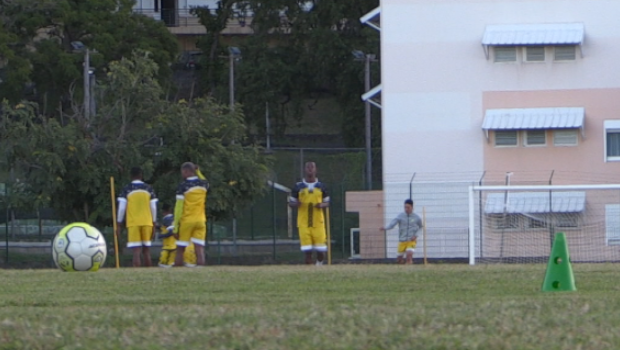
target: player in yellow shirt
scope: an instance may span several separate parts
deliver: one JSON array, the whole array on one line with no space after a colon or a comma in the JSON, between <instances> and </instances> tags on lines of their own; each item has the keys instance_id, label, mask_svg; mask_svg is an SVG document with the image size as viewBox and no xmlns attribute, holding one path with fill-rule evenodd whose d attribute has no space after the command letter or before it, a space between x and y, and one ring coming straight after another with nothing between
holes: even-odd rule
<instances>
[{"instance_id":1,"label":"player in yellow shirt","mask_svg":"<svg viewBox=\"0 0 620 350\"><path fill-rule=\"evenodd\" d=\"M181 167L181 173L184 180L178 187L176 198L177 198L174 215L174 232L177 237L177 250L175 260L175 266L182 266L184 253L187 246L192 242L195 244L197 265L205 265L204 247L206 240L206 216L205 207L209 185L204 177L196 165L190 162L186 162Z\"/></svg>"},{"instance_id":2,"label":"player in yellow shirt","mask_svg":"<svg viewBox=\"0 0 620 350\"><path fill-rule=\"evenodd\" d=\"M159 267L166 268L172 267L174 265L177 246L173 231L174 217L170 209L170 205L166 203L162 205L162 215L163 213L162 223L160 226L160 231L159 238L162 239L162 249L159 262ZM184 262L185 266L192 267L196 267L196 255L194 245L195 244L191 243L190 244L185 251L184 256Z\"/></svg>"},{"instance_id":3,"label":"player in yellow shirt","mask_svg":"<svg viewBox=\"0 0 620 350\"><path fill-rule=\"evenodd\" d=\"M132 182L123 188L118 199L118 213L117 217L118 227L117 236L120 232L122 223L125 222L127 227L128 237L127 247L133 249L133 267L141 267L141 254L144 261L144 265L148 267L152 266L150 251L151 241L153 237L157 214L157 198L151 186L143 182L143 173L140 168L135 167L131 169L131 176Z\"/></svg>"},{"instance_id":4,"label":"player in yellow shirt","mask_svg":"<svg viewBox=\"0 0 620 350\"><path fill-rule=\"evenodd\" d=\"M301 249L305 254L305 264L312 264L313 251L316 251L316 265L319 266L323 264L326 250L327 252L325 221L323 209L329 206L330 199L325 185L316 178L316 164L308 161L305 165L305 177L302 182L298 182L295 186L289 199L289 206L298 208L298 227Z\"/></svg>"}]
</instances>

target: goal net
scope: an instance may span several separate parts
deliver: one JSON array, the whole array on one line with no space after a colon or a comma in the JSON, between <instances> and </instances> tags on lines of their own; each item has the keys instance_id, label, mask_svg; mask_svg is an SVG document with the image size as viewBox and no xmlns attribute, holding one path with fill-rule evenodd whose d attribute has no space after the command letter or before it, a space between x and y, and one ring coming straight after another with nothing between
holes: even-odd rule
<instances>
[{"instance_id":1,"label":"goal net","mask_svg":"<svg viewBox=\"0 0 620 350\"><path fill-rule=\"evenodd\" d=\"M547 186L471 186L469 193L469 248L470 264L483 263L543 263L548 259L555 234L562 231L566 235L572 262L620 262L620 185L551 185Z\"/></svg>"}]
</instances>

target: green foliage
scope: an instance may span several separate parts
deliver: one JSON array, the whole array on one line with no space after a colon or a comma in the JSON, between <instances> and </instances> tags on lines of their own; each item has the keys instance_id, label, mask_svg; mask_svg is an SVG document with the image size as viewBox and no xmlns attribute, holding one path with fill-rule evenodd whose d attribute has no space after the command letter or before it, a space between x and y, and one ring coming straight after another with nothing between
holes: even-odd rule
<instances>
[{"instance_id":1,"label":"green foliage","mask_svg":"<svg viewBox=\"0 0 620 350\"><path fill-rule=\"evenodd\" d=\"M11 76L6 83L0 84L0 99L7 99L14 103L24 98L24 86L33 83L36 88L35 100L39 102L42 114L53 114L61 103L64 110L68 109L73 90L81 92L83 52L74 51L71 42L80 41L93 51L90 64L95 68L98 76L104 76L109 62L131 56L131 52L139 49L151 52L153 60L159 65L158 78L161 83L167 82L171 75L169 64L173 62L178 52L178 44L175 38L162 23L132 11L133 0L91 0L87 1L65 0L54 1L44 0L17 0L0 2L0 65L4 63Z\"/></svg>"},{"instance_id":2,"label":"green foliage","mask_svg":"<svg viewBox=\"0 0 620 350\"><path fill-rule=\"evenodd\" d=\"M242 146L247 134L243 115L241 113L219 105L212 99L196 99L191 104L184 101L170 106L166 115L162 115L158 123L166 146L161 149L156 170L154 183L165 201L172 203L174 199L174 191L179 181L179 167L182 161L189 160L199 165L210 183L209 199L207 205L207 214L214 219L221 219L229 217L253 202L256 197L264 192L270 160L261 155L259 148Z\"/></svg>"},{"instance_id":3,"label":"green foliage","mask_svg":"<svg viewBox=\"0 0 620 350\"><path fill-rule=\"evenodd\" d=\"M161 196L168 201L173 200L181 163L187 161L199 163L211 183L213 198L209 202L209 216L224 217L250 202L264 191L268 160L262 156L257 148L241 148L246 132L242 116L209 100L198 100L191 104L171 104L163 98L163 93L157 79L158 66L146 52L137 51L128 59L112 62L97 91L99 109L96 116L86 117L79 110L53 118L40 114L33 103L14 106L4 101L0 118L0 147L4 150L7 163L26 186L19 196L22 202L30 204L30 210L50 204L62 219L70 221L77 220L103 226L111 222L109 179L113 175L117 180L117 192L128 179L128 171L133 166L142 166L147 179L151 179Z\"/></svg>"},{"instance_id":4,"label":"green foliage","mask_svg":"<svg viewBox=\"0 0 620 350\"><path fill-rule=\"evenodd\" d=\"M304 101L329 96L337 99L344 122L342 127L347 145L358 146L363 143L363 105L359 97L364 91L363 70L365 64L353 60L351 50L358 50L379 54L379 36L377 32L362 25L358 19L377 6L378 0L313 1L314 5L310 8L305 0L280 0L267 2L260 0L238 1L234 11L227 10L234 1L220 1L217 15L208 14L207 9L197 9L202 23L212 33L221 31L225 22L223 18L244 17L246 11L252 8L253 14L251 25L255 34L236 44L242 48L242 57L235 65L235 86L237 101L242 104L248 122L261 129L264 125L265 110L268 102L270 115L274 120L280 134L285 132L287 121L301 118L304 113ZM202 50L209 53L206 64L218 69L202 76L202 86L207 93L225 101L228 97L228 67L224 66L228 53L218 36L213 35L198 44ZM379 83L376 77L372 84ZM378 68L375 64L375 78Z\"/></svg>"}]
</instances>

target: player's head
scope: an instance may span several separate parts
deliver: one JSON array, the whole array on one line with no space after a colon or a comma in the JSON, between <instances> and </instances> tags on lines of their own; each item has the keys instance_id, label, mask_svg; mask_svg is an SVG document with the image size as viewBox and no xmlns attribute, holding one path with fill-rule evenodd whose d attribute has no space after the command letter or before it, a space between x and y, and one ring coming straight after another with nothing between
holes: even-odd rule
<instances>
[{"instance_id":1,"label":"player's head","mask_svg":"<svg viewBox=\"0 0 620 350\"><path fill-rule=\"evenodd\" d=\"M316 177L316 164L313 162L306 162L304 167L305 173L306 178L313 179Z\"/></svg>"},{"instance_id":2,"label":"player's head","mask_svg":"<svg viewBox=\"0 0 620 350\"><path fill-rule=\"evenodd\" d=\"M169 214L170 212L171 214L171 208L170 204L166 203L165 202L162 206L162 213L165 215Z\"/></svg>"},{"instance_id":3,"label":"player's head","mask_svg":"<svg viewBox=\"0 0 620 350\"><path fill-rule=\"evenodd\" d=\"M413 210L413 201L411 199L407 199L406 201L405 199L404 206L405 211L407 214L411 214Z\"/></svg>"},{"instance_id":4,"label":"player's head","mask_svg":"<svg viewBox=\"0 0 620 350\"><path fill-rule=\"evenodd\" d=\"M143 176L143 172L141 168L139 167L132 167L130 171L130 175L132 180L142 180Z\"/></svg>"},{"instance_id":5,"label":"player's head","mask_svg":"<svg viewBox=\"0 0 620 350\"><path fill-rule=\"evenodd\" d=\"M181 173L184 179L186 179L190 177L196 176L196 166L194 163L190 162L186 162L182 164L181 169Z\"/></svg>"}]
</instances>

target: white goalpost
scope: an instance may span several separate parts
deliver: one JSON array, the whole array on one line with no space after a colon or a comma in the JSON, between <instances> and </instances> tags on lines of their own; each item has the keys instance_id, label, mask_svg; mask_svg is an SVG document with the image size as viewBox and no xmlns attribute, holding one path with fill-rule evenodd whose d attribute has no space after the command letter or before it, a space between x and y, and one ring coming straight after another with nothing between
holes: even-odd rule
<instances>
[{"instance_id":1,"label":"white goalpost","mask_svg":"<svg viewBox=\"0 0 620 350\"><path fill-rule=\"evenodd\" d=\"M468 216L469 220L468 240L469 264L473 265L481 263L543 263L548 259L554 235L559 232L565 232L573 262L620 262L620 184L590 184L588 185L539 185L469 186Z\"/></svg>"}]
</instances>

